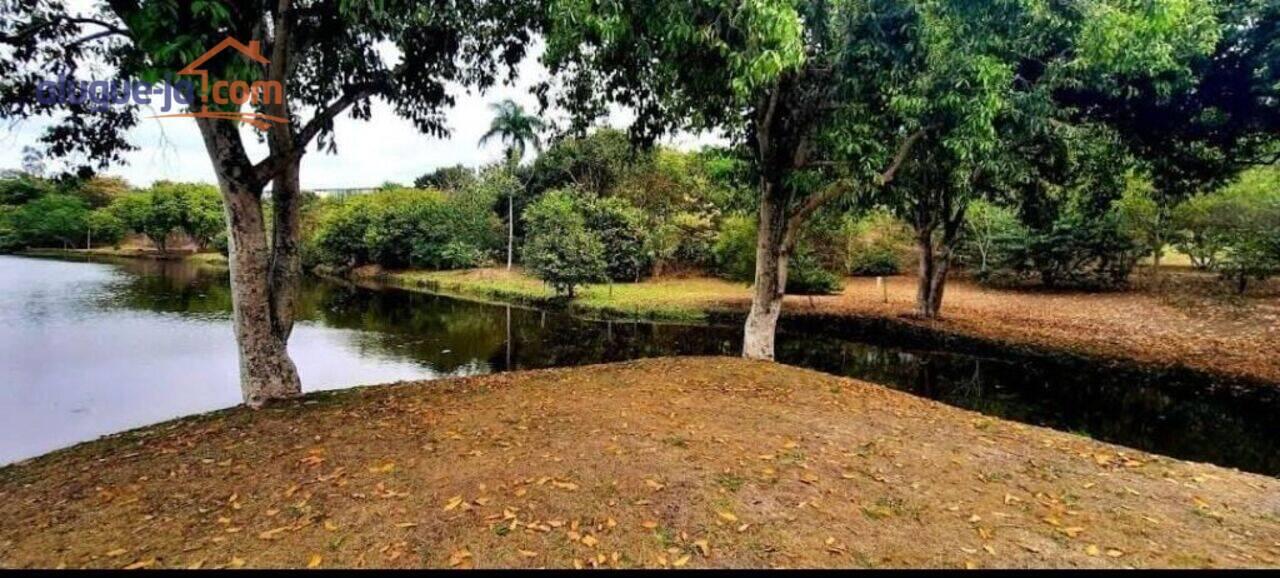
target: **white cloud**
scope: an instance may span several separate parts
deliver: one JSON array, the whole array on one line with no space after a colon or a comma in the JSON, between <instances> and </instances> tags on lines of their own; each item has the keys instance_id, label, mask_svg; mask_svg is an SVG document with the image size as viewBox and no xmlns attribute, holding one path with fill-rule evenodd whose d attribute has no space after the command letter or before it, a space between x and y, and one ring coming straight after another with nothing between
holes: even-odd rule
<instances>
[{"instance_id":1,"label":"white cloud","mask_svg":"<svg viewBox=\"0 0 1280 578\"><path fill-rule=\"evenodd\" d=\"M510 97L528 110L537 110L537 101L529 89L548 74L537 60L541 46L532 47L530 56L520 65L516 84L495 86L483 94L454 87L455 105L446 113L451 134L443 139L423 135L408 121L398 117L387 103L374 101L372 119L366 122L344 115L335 121L337 154L311 150L303 159L301 178L304 189L373 187L388 181L410 184L416 177L435 168L459 164L478 167L501 157L501 143L492 142L481 148L478 143L493 116L488 104ZM124 156L126 162L105 171L125 178L134 185L145 186L158 179L212 182L216 179L193 119L172 118L168 119L143 119L128 137L139 149ZM49 122L31 119L9 128L8 134L0 135L0 168L19 168L24 146L38 146L37 140ZM670 144L684 148L723 141L715 137L683 134L669 140ZM242 128L252 159L265 157L266 149L248 127ZM630 115L615 109L607 124L624 127Z\"/></svg>"}]
</instances>

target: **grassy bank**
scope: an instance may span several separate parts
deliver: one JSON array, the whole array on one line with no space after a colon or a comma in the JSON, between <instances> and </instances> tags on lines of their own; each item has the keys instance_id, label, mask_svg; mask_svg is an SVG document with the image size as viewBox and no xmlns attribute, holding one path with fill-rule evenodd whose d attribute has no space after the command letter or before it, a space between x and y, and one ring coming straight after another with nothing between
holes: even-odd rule
<instances>
[{"instance_id":1,"label":"grassy bank","mask_svg":"<svg viewBox=\"0 0 1280 578\"><path fill-rule=\"evenodd\" d=\"M646 319L664 321L704 321L709 311L731 308L749 294L746 285L714 278L692 277L654 279L638 283L596 284L579 288L579 295L567 306L577 313L592 317L619 319ZM401 286L426 288L434 292L536 306L560 305L553 291L540 281L517 270L510 271L498 268L455 271L407 271L386 273L383 277Z\"/></svg>"},{"instance_id":2,"label":"grassy bank","mask_svg":"<svg viewBox=\"0 0 1280 578\"><path fill-rule=\"evenodd\" d=\"M497 375L325 393L259 412L239 408L175 421L82 445L0 470L0 567L574 567L799 567L1223 567L1280 565L1280 480L1158 457L1064 433L994 419L869 384L774 364L723 358L683 358Z\"/></svg>"},{"instance_id":3,"label":"grassy bank","mask_svg":"<svg viewBox=\"0 0 1280 578\"><path fill-rule=\"evenodd\" d=\"M98 256L149 259L160 260L183 260L208 263L227 263L227 258L218 252L191 253L179 252L161 253L152 249L99 247L91 249L66 249L46 248L25 250L20 254L35 256L73 257L80 256Z\"/></svg>"}]
</instances>

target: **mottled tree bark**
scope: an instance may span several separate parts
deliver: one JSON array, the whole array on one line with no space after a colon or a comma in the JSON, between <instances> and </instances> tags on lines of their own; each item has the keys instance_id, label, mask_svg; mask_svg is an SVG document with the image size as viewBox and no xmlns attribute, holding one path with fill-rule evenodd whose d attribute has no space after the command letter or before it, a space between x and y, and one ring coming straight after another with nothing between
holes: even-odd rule
<instances>
[{"instance_id":1,"label":"mottled tree bark","mask_svg":"<svg viewBox=\"0 0 1280 578\"><path fill-rule=\"evenodd\" d=\"M241 387L244 402L251 407L260 407L268 401L295 397L301 394L301 383L295 366L288 354L287 343L292 324L291 310L284 319L277 316L292 300L279 294L283 282L272 278L276 260L267 239L260 196L248 190L224 188L229 232L229 256L235 333L239 352Z\"/></svg>"},{"instance_id":2,"label":"mottled tree bark","mask_svg":"<svg viewBox=\"0 0 1280 578\"><path fill-rule=\"evenodd\" d=\"M297 210L287 184L273 195L278 205L272 230L278 240L269 242L262 202L263 183L246 155L236 124L216 119L196 119L213 164L224 202L224 212L228 233L228 257L231 281L234 330L238 347L242 396L247 405L258 407L271 400L294 397L301 394L300 378L287 350L287 342L292 326L292 293L299 271L296 239L286 239L297 227ZM296 190L297 171L294 163L291 175Z\"/></svg>"},{"instance_id":3,"label":"mottled tree bark","mask_svg":"<svg viewBox=\"0 0 1280 578\"><path fill-rule=\"evenodd\" d=\"M917 227L916 238L919 261L918 268L917 291L915 310L916 314L922 317L930 317L930 304L932 300L932 281L934 277L933 232L932 227Z\"/></svg>"},{"instance_id":4,"label":"mottled tree bark","mask_svg":"<svg viewBox=\"0 0 1280 578\"><path fill-rule=\"evenodd\" d=\"M743 358L773 360L775 355L775 335L785 293L789 248L786 238L787 215L785 201L777 184L765 182L762 186L757 242L752 305L744 326Z\"/></svg>"},{"instance_id":5,"label":"mottled tree bark","mask_svg":"<svg viewBox=\"0 0 1280 578\"><path fill-rule=\"evenodd\" d=\"M940 314L946 281L954 252L964 218L964 208L952 210L953 200L947 199L942 204L942 229L939 235L935 225L935 216L928 215L929 207L921 207L916 226L919 255L918 284L915 314L926 319L937 319Z\"/></svg>"}]
</instances>

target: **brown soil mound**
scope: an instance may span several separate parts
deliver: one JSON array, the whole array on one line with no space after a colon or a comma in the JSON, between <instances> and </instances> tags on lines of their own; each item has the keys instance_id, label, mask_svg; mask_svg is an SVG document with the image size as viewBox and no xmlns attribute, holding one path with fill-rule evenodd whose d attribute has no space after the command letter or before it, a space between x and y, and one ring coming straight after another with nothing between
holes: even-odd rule
<instances>
[{"instance_id":1,"label":"brown soil mound","mask_svg":"<svg viewBox=\"0 0 1280 578\"><path fill-rule=\"evenodd\" d=\"M0 567L420 567L654 567L903 567L1275 566L1280 563L1280 480L1144 454L1077 436L990 418L869 384L774 364L725 358L684 358L497 375L315 394L302 401L256 412L240 408L163 424L80 446L0 470Z\"/></svg>"}]
</instances>

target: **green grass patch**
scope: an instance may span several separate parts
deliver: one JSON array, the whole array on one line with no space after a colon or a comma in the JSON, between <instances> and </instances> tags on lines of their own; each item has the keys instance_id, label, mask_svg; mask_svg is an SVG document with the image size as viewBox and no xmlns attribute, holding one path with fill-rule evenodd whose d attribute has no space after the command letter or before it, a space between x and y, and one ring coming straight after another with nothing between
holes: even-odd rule
<instances>
[{"instance_id":1,"label":"green grass patch","mask_svg":"<svg viewBox=\"0 0 1280 578\"><path fill-rule=\"evenodd\" d=\"M412 288L417 287L448 294L536 306L560 305L580 313L607 319L644 319L662 321L698 322L706 320L708 311L724 307L726 302L748 299L748 289L744 285L714 278L692 278L647 280L635 283L594 284L579 288L577 298L566 304L544 283L518 270L492 269L474 269L454 271L405 271L388 273L387 277L394 283Z\"/></svg>"}]
</instances>

